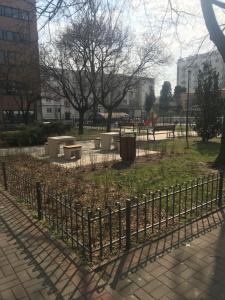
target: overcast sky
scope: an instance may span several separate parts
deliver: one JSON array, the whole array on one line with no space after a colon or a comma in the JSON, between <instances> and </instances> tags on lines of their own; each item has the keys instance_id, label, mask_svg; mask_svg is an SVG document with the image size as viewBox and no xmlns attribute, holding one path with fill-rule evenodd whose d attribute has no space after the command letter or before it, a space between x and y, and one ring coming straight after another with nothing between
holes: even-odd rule
<instances>
[{"instance_id":1,"label":"overcast sky","mask_svg":"<svg viewBox=\"0 0 225 300\"><path fill-rule=\"evenodd\" d=\"M189 55L193 55L213 50L213 45L209 40L207 32L201 10L200 4L200 0L190 0L186 1L176 0L172 1L174 9L181 12L178 20L177 15L174 11L171 19L171 10L166 16L165 14L167 6L167 0L161 0L155 1L145 0L142 1L134 0L136 4L136 12L135 17L137 26L137 30L147 30L152 29L157 34L162 23L162 20L165 15L165 19L161 35L162 35L162 39L171 55L170 64L159 69L155 75L156 79L156 94L159 95L160 89L164 80L169 80L172 84L172 88L174 88L176 84L177 66L177 60L181 57L185 57ZM144 1L145 6L139 3Z\"/></svg>"},{"instance_id":2,"label":"overcast sky","mask_svg":"<svg viewBox=\"0 0 225 300\"><path fill-rule=\"evenodd\" d=\"M127 0L127 8L124 13L124 17L132 32L138 36L153 34L161 39L164 45L166 50L171 56L169 64L158 69L152 74L156 80L156 95L159 95L160 89L164 80L169 80L172 84L172 88L174 88L176 84L176 65L178 58L190 55L212 51L214 48L208 37L201 11L200 0L189 0L185 1L179 0L172 0L173 6L174 9L180 12L179 16L174 12L171 13L170 9L166 15L167 4L167 0ZM51 30L53 32L58 31L65 23L65 19L62 23L57 20L57 22L52 23ZM215 11L219 20L223 20L225 15L219 9ZM40 31L40 40L42 40L43 36L48 33L49 28L47 26L45 29ZM162 20L164 21L162 26Z\"/></svg>"}]
</instances>

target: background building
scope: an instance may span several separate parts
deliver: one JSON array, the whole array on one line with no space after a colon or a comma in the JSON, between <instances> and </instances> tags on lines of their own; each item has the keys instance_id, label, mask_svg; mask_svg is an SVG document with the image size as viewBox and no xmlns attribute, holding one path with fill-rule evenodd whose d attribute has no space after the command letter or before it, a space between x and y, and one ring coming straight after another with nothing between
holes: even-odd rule
<instances>
[{"instance_id":1,"label":"background building","mask_svg":"<svg viewBox=\"0 0 225 300\"><path fill-rule=\"evenodd\" d=\"M0 0L0 123L10 123L33 119L41 119L40 79L39 64L38 39L35 4L36 0Z\"/></svg>"},{"instance_id":2,"label":"background building","mask_svg":"<svg viewBox=\"0 0 225 300\"><path fill-rule=\"evenodd\" d=\"M131 117L143 117L145 109L144 110L146 94L150 93L150 90L154 91L154 79L152 78L142 77L135 86L128 92L126 96L118 107L113 112L119 112L128 114ZM59 98L58 96L53 97L49 96L52 93L47 93L49 95L46 97L46 91L42 98L42 110L43 120L47 121L58 120L67 121L71 120L78 119L79 115L78 112L74 109L67 99L63 98ZM103 107L99 105L97 109L98 113L104 113L106 112ZM85 118L88 119L91 115L91 111L88 113L86 113Z\"/></svg>"},{"instance_id":3,"label":"background building","mask_svg":"<svg viewBox=\"0 0 225 300\"><path fill-rule=\"evenodd\" d=\"M207 62L211 64L213 68L217 69L216 70L219 74L219 85L220 89L225 88L225 65L221 56L217 51L213 51L208 53L196 55L197 56L191 56L184 58L180 58L177 63L177 85L179 85L188 88L188 70L190 70L191 71L190 76L190 93L195 92L195 88L196 88L198 83L197 81L197 77L199 69L202 69L203 65L203 64Z\"/></svg>"}]
</instances>

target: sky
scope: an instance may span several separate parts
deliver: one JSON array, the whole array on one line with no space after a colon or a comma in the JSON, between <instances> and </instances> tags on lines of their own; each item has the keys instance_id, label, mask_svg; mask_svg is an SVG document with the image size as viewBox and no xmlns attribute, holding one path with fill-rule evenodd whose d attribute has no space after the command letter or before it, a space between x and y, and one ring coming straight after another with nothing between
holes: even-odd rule
<instances>
[{"instance_id":1,"label":"sky","mask_svg":"<svg viewBox=\"0 0 225 300\"><path fill-rule=\"evenodd\" d=\"M136 36L137 42L142 42L143 36L147 37L153 35L161 41L166 53L170 55L169 62L165 65L155 69L149 76L154 76L156 85L155 87L156 95L159 95L162 84L166 80L171 82L173 90L176 84L177 68L176 62L179 58L206 52L211 51L215 49L213 44L209 40L208 33L206 29L200 6L200 0L171 0L173 7L173 12L169 8L167 12L167 0L119 0L122 1L126 1L126 8L123 12L123 18L125 25L127 25L132 33ZM49 32L53 33L57 32L67 24L68 20L62 19L58 19L52 22L50 27L48 26L43 29L39 32L40 40L42 41L44 37L49 36ZM222 22L224 18L224 13L219 9L215 9L218 19L218 20Z\"/></svg>"}]
</instances>

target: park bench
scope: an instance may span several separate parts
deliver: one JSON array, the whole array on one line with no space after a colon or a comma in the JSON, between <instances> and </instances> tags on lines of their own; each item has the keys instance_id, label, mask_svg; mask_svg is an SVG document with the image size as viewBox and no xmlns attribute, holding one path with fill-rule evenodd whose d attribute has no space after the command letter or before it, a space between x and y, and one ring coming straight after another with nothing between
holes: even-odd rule
<instances>
[{"instance_id":1,"label":"park bench","mask_svg":"<svg viewBox=\"0 0 225 300\"><path fill-rule=\"evenodd\" d=\"M76 145L66 145L63 147L64 151L64 157L67 159L72 159L70 158L74 156L78 159L82 158L81 157L81 154L82 146L78 144L74 144Z\"/></svg>"},{"instance_id":2,"label":"park bench","mask_svg":"<svg viewBox=\"0 0 225 300\"><path fill-rule=\"evenodd\" d=\"M175 137L175 129L176 125L174 124L172 125L162 125L154 126L153 129L149 130L148 129L147 135L147 139L149 135L153 135L153 136L155 142L155 135L156 133L161 134L163 134L166 130L167 134L167 137L171 132L173 136L174 139Z\"/></svg>"}]
</instances>

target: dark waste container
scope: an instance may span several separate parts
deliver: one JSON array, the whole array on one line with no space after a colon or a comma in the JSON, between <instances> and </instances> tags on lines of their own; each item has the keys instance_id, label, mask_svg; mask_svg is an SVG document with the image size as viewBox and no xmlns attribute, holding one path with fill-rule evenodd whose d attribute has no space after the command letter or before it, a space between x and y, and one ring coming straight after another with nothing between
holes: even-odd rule
<instances>
[{"instance_id":1,"label":"dark waste container","mask_svg":"<svg viewBox=\"0 0 225 300\"><path fill-rule=\"evenodd\" d=\"M125 134L127 135L122 135L120 138L120 157L121 157L123 161L134 161L136 157L136 135L132 134Z\"/></svg>"}]
</instances>

